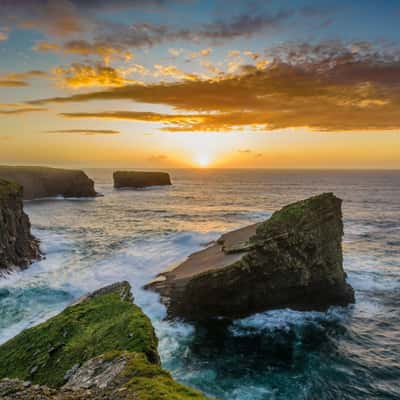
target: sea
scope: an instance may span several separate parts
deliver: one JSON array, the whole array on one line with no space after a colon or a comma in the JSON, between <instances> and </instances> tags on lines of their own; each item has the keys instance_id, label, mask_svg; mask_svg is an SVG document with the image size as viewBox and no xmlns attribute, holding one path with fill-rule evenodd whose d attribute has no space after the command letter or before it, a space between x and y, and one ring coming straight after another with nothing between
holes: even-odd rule
<instances>
[{"instance_id":1,"label":"sea","mask_svg":"<svg viewBox=\"0 0 400 400\"><path fill-rule=\"evenodd\" d=\"M40 239L45 258L21 272L15 272L0 281L0 343L6 341L24 329L39 323L58 313L77 298L92 290L117 281L128 280L132 285L135 301L151 319L159 339L159 350L163 365L178 381L196 388L208 395L225 400L283 400L400 399L400 171L331 171L221 170L215 169L169 170L174 185L136 190L113 190L111 169L88 169L87 174L96 182L96 190L104 195L93 199L45 199L26 202L25 209L31 218L33 233ZM343 200L344 228L344 265L350 284L355 288L356 304L346 307L333 307L325 312L301 312L285 309L261 313L228 323L218 319L207 326L165 320L166 311L157 294L144 290L143 286L165 269L183 260L193 252L201 249L226 231L264 220L284 205L322 192L333 192Z\"/></svg>"}]
</instances>

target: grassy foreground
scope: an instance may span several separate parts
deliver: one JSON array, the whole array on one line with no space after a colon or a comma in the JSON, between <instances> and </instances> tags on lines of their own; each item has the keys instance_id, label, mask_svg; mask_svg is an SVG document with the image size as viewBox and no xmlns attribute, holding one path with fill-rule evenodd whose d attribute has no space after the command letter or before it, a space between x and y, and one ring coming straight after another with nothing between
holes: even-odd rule
<instances>
[{"instance_id":1,"label":"grassy foreground","mask_svg":"<svg viewBox=\"0 0 400 400\"><path fill-rule=\"evenodd\" d=\"M91 397L96 392L99 396L117 390L120 397L115 398L146 400L173 400L206 399L202 394L175 382L169 374L161 368L157 348L158 343L151 322L137 306L132 303L129 284L125 282L113 285L98 291L66 309L58 315L39 325L24 331L0 347L0 378L12 378L58 389L67 383L76 381L75 398L97 399L103 397ZM114 368L117 372L112 378L113 383L90 394L83 392L79 395L82 386L79 373L96 375L105 364L110 371ZM33 398L28 394L30 390L26 389L26 399ZM63 399L63 388L58 395ZM108 379L112 372L103 375Z\"/></svg>"}]
</instances>

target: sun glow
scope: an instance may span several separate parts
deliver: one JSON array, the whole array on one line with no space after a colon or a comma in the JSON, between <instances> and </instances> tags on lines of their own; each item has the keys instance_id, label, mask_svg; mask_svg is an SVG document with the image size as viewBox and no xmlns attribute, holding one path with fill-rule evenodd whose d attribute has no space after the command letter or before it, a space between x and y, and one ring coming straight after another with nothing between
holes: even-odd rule
<instances>
[{"instance_id":1,"label":"sun glow","mask_svg":"<svg viewBox=\"0 0 400 400\"><path fill-rule=\"evenodd\" d=\"M195 161L196 165L201 168L207 168L210 164L210 159L208 155L206 154L200 154L196 157Z\"/></svg>"}]
</instances>

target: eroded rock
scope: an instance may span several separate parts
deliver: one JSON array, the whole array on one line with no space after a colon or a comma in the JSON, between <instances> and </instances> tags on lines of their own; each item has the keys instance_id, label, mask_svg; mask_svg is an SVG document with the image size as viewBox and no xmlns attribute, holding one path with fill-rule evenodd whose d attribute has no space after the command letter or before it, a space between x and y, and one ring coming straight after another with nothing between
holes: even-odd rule
<instances>
[{"instance_id":1,"label":"eroded rock","mask_svg":"<svg viewBox=\"0 0 400 400\"><path fill-rule=\"evenodd\" d=\"M113 175L115 188L142 188L146 187L155 186L171 185L171 180L169 174L165 172L159 172L137 171L116 171Z\"/></svg>"},{"instance_id":2,"label":"eroded rock","mask_svg":"<svg viewBox=\"0 0 400 400\"><path fill-rule=\"evenodd\" d=\"M190 320L198 320L221 316L229 318L243 317L270 309L289 308L300 310L322 310L332 305L346 305L354 302L354 291L346 282L346 275L343 269L342 242L343 228L341 206L342 201L330 192L288 205L274 213L271 218L262 223L243 228L224 235L212 246L191 256L183 263L174 269L164 273L146 287L160 292L163 302L167 305L169 317L179 317Z\"/></svg>"}]
</instances>

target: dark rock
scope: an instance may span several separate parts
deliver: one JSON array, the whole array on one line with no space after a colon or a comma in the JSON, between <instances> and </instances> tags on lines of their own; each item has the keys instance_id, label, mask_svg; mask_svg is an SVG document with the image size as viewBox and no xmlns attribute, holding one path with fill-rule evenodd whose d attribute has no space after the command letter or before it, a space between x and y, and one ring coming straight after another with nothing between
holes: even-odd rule
<instances>
[{"instance_id":1,"label":"dark rock","mask_svg":"<svg viewBox=\"0 0 400 400\"><path fill-rule=\"evenodd\" d=\"M24 268L28 266L32 261L40 258L39 242L31 235L31 226L28 216L23 212L22 189L20 185L0 179L0 274L13 266Z\"/></svg>"},{"instance_id":2,"label":"dark rock","mask_svg":"<svg viewBox=\"0 0 400 400\"><path fill-rule=\"evenodd\" d=\"M95 197L97 194L94 188L94 183L83 171L52 168L45 167L23 166L0 166L0 178L15 182L23 186L24 192L24 199L32 199L61 196L68 198L75 197Z\"/></svg>"},{"instance_id":3,"label":"dark rock","mask_svg":"<svg viewBox=\"0 0 400 400\"><path fill-rule=\"evenodd\" d=\"M198 320L220 316L230 318L244 317L262 311L281 308L290 308L298 310L323 310L332 305L346 305L354 302L354 291L346 282L346 275L343 269L342 242L343 230L341 201L331 193L325 193L287 206L276 212L265 222L247 227L224 235L212 246L189 257L185 262L174 269L164 273L146 287L160 292L163 302L167 305L169 317L179 317L190 320Z\"/></svg>"},{"instance_id":4,"label":"dark rock","mask_svg":"<svg viewBox=\"0 0 400 400\"><path fill-rule=\"evenodd\" d=\"M171 182L169 174L164 172L158 172L136 171L116 171L113 175L115 188L142 188L146 187L155 186L171 185Z\"/></svg>"}]
</instances>

